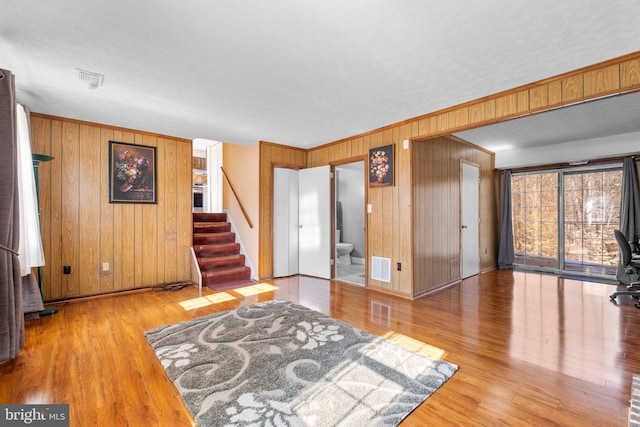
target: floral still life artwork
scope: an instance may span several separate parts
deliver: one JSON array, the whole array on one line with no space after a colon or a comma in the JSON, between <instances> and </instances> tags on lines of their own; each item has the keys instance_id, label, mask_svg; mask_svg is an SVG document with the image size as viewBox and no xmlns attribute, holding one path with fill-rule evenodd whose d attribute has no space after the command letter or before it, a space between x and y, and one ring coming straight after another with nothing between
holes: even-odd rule
<instances>
[{"instance_id":1,"label":"floral still life artwork","mask_svg":"<svg viewBox=\"0 0 640 427\"><path fill-rule=\"evenodd\" d=\"M390 186L394 185L394 172L393 167L394 163L393 154L393 144L386 146L375 148L369 150L369 186Z\"/></svg>"},{"instance_id":2,"label":"floral still life artwork","mask_svg":"<svg viewBox=\"0 0 640 427\"><path fill-rule=\"evenodd\" d=\"M156 147L146 146L110 141L109 152L110 163L109 165L110 203L157 203L156 178Z\"/></svg>"}]
</instances>

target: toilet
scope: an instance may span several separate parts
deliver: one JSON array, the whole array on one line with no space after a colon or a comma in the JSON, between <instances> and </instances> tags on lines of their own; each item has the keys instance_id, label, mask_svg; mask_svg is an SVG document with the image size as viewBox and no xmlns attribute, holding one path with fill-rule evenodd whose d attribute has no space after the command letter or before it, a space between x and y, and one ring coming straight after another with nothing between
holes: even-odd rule
<instances>
[{"instance_id":1,"label":"toilet","mask_svg":"<svg viewBox=\"0 0 640 427\"><path fill-rule=\"evenodd\" d=\"M340 230L336 230L336 241L337 263L340 264L347 265L351 265L351 255L350 255L354 248L353 244L340 242Z\"/></svg>"}]
</instances>

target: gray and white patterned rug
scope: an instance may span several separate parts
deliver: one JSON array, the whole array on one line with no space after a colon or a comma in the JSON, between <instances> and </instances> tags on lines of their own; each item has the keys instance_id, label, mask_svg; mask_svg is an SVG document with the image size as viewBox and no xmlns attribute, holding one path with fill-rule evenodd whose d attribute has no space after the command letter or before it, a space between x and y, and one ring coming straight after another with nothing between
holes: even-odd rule
<instances>
[{"instance_id":1,"label":"gray and white patterned rug","mask_svg":"<svg viewBox=\"0 0 640 427\"><path fill-rule=\"evenodd\" d=\"M632 384L630 404L629 413L629 427L640 427L640 374L633 374L632 379Z\"/></svg>"},{"instance_id":2,"label":"gray and white patterned rug","mask_svg":"<svg viewBox=\"0 0 640 427\"><path fill-rule=\"evenodd\" d=\"M144 333L169 377L174 383L187 406L200 426L335 426L396 425L451 377L459 367L445 361L433 359L305 307L288 301L269 301L150 330Z\"/></svg>"}]
</instances>

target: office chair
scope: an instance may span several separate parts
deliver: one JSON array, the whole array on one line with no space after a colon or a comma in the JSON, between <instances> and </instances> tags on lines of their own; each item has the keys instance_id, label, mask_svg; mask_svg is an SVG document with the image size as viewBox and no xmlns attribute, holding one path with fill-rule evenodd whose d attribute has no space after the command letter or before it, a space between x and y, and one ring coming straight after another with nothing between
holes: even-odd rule
<instances>
[{"instance_id":1,"label":"office chair","mask_svg":"<svg viewBox=\"0 0 640 427\"><path fill-rule=\"evenodd\" d=\"M615 303L616 301L616 297L620 295L630 295L636 299L640 299L640 289L636 290L630 290L635 286L640 285L640 280L631 280L631 274L637 274L640 269L640 260L633 260L631 247L627 239L620 230L614 230L614 234L620 250L620 264L617 277L620 283L627 286L627 291L615 291L610 297L611 301ZM626 275L627 283L623 282L620 277L621 269ZM640 308L640 300L634 305L638 308Z\"/></svg>"}]
</instances>

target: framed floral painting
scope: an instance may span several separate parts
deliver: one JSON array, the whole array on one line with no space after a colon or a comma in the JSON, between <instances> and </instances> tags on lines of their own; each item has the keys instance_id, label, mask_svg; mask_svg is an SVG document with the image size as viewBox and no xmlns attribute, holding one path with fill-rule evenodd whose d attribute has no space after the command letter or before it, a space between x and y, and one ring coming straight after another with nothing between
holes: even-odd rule
<instances>
[{"instance_id":1,"label":"framed floral painting","mask_svg":"<svg viewBox=\"0 0 640 427\"><path fill-rule=\"evenodd\" d=\"M138 203L153 204L157 203L157 172L156 147L109 141L109 203Z\"/></svg>"},{"instance_id":2,"label":"framed floral painting","mask_svg":"<svg viewBox=\"0 0 640 427\"><path fill-rule=\"evenodd\" d=\"M369 149L369 187L394 186L394 144L385 146Z\"/></svg>"}]
</instances>

